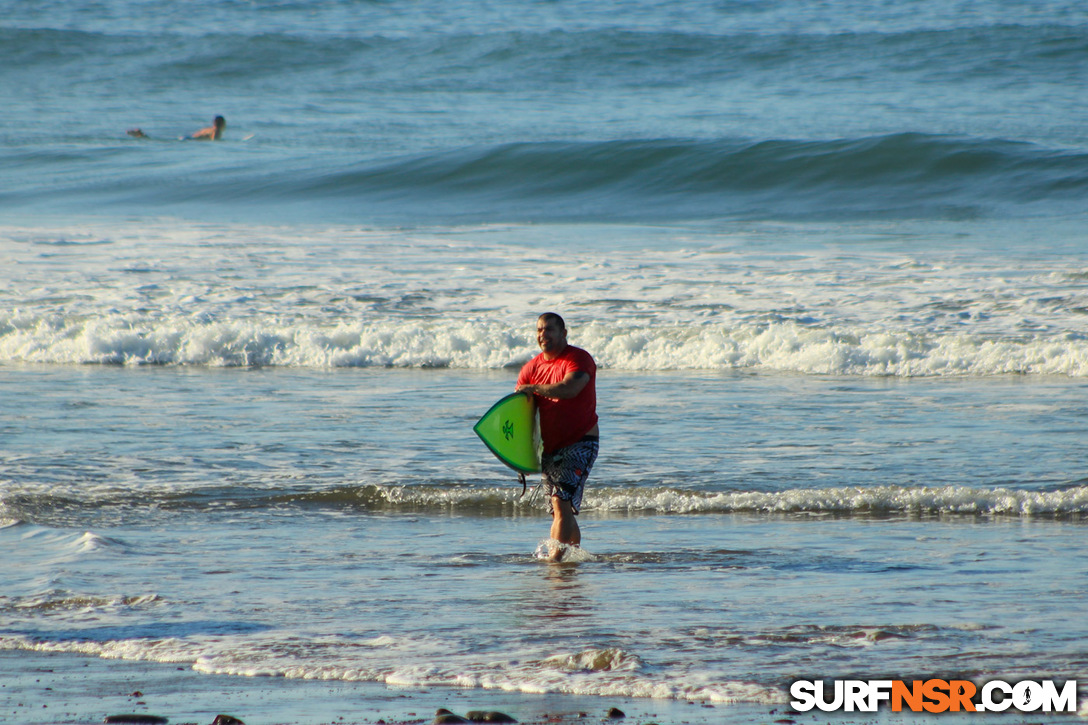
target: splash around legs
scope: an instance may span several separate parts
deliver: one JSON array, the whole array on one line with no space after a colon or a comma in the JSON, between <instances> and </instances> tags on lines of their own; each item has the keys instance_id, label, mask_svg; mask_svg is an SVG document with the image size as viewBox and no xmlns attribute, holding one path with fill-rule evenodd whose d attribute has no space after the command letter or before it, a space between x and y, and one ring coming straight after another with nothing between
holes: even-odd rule
<instances>
[{"instance_id":1,"label":"splash around legs","mask_svg":"<svg viewBox=\"0 0 1088 725\"><path fill-rule=\"evenodd\" d=\"M554 494L551 498L551 506L553 519L550 531L551 539L560 544L576 547L580 547L581 539L580 528L577 521L572 502L568 500L564 500ZM549 551L549 561L561 561L567 549L566 546L557 546Z\"/></svg>"}]
</instances>

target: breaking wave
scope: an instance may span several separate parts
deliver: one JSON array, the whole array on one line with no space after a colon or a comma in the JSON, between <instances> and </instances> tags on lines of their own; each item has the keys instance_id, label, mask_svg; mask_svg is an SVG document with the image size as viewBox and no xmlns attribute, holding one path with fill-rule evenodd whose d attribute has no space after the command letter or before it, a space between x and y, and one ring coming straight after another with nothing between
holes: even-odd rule
<instances>
[{"instance_id":1,"label":"breaking wave","mask_svg":"<svg viewBox=\"0 0 1088 725\"><path fill-rule=\"evenodd\" d=\"M519 367L533 355L522 329L485 322L454 325L422 321L394 321L373 325L362 323L323 327L318 323L241 320L209 323L189 318L158 320L118 316L87 320L3 319L0 315L0 364L190 365L216 367L274 366L320 368L375 367L492 369ZM593 351L601 367L623 370L751 370L826 375L894 376L981 376L1006 374L1088 376L1088 337L1070 332L1017 336L826 327L788 321L764 324L659 326L652 329L614 324L594 324L579 332L579 344Z\"/></svg>"},{"instance_id":2,"label":"breaking wave","mask_svg":"<svg viewBox=\"0 0 1088 725\"><path fill-rule=\"evenodd\" d=\"M910 515L931 516L1078 517L1088 514L1088 485L1077 481L1064 487L1045 490L1002 487L934 486L847 486L776 491L735 490L714 492L659 486L595 486L582 508L597 516L628 515L686 515L739 513L858 516ZM459 485L427 485L366 484L341 486L317 491L260 490L251 488L210 491L198 488L194 493L145 491L140 504L168 510L212 508L246 510L291 507L326 509L357 509L388 512L447 513L501 517L540 513L540 502L522 494L521 486L487 487ZM131 498L124 493L105 490L68 500L68 506L95 508L132 505ZM40 499L53 500L48 490L38 494L28 491L0 502L0 516L38 508Z\"/></svg>"}]
</instances>

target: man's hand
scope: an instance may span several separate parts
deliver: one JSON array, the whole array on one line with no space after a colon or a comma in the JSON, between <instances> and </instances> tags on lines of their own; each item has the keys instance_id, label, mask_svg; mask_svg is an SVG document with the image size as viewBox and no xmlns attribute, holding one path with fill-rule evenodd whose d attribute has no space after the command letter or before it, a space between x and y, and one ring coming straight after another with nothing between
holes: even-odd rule
<instances>
[{"instance_id":1,"label":"man's hand","mask_svg":"<svg viewBox=\"0 0 1088 725\"><path fill-rule=\"evenodd\" d=\"M589 374L583 371L571 371L560 382L552 384L520 384L515 388L515 392L523 392L530 395L534 394L543 397L555 399L571 399L577 396L586 386L589 382L590 378Z\"/></svg>"}]
</instances>

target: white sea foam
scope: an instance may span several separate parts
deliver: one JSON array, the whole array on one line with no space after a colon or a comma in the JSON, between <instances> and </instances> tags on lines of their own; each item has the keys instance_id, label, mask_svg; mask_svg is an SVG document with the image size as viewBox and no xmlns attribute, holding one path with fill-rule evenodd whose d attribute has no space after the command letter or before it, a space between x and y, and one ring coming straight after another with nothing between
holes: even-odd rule
<instances>
[{"instance_id":1,"label":"white sea foam","mask_svg":"<svg viewBox=\"0 0 1088 725\"><path fill-rule=\"evenodd\" d=\"M138 321L108 316L91 321L66 321L55 328L36 323L30 330L0 321L9 331L0 336L0 362L17 363L177 364L211 366L398 367L492 369L520 366L534 353L520 328L482 320L456 323L391 320L378 325L355 323L326 328L305 323L287 324L249 320L206 324L184 319ZM1088 376L1088 340L1067 334L1000 340L971 334L880 331L851 327L812 327L792 322L758 324L649 327L598 323L579 330L576 343L593 351L601 367L624 370L746 369L832 375L896 376L991 375L1012 374Z\"/></svg>"},{"instance_id":2,"label":"white sea foam","mask_svg":"<svg viewBox=\"0 0 1088 725\"><path fill-rule=\"evenodd\" d=\"M182 639L170 638L161 640L139 639L110 641L68 640L39 641L21 636L0 636L0 649L15 650L28 650L44 652L62 652L83 654L101 657L105 659L115 659L172 663L185 663L193 661L197 655L198 647L192 643Z\"/></svg>"},{"instance_id":3,"label":"white sea foam","mask_svg":"<svg viewBox=\"0 0 1088 725\"><path fill-rule=\"evenodd\" d=\"M202 673L338 681L370 681L408 687L473 687L531 693L565 692L571 694L623 697L658 698L725 703L748 702L783 703L785 694L777 689L750 683L725 681L710 682L697 675L641 673L638 657L614 648L590 649L580 653L556 655L532 662L484 661L470 654L450 652L407 661L403 652L392 659L382 656L369 660L351 647L327 649L324 659L304 661L275 654L279 646L272 642L251 645L241 641L197 641L175 638L151 639L145 638L99 642L91 641L38 641L22 636L0 636L0 649L75 653L107 658L185 664Z\"/></svg>"},{"instance_id":4,"label":"white sea foam","mask_svg":"<svg viewBox=\"0 0 1088 725\"><path fill-rule=\"evenodd\" d=\"M557 655L547 659L545 663L549 666L564 671L631 671L638 670L641 666L641 662L637 656L618 648L589 649L575 654Z\"/></svg>"},{"instance_id":5,"label":"white sea foam","mask_svg":"<svg viewBox=\"0 0 1088 725\"><path fill-rule=\"evenodd\" d=\"M544 308L566 312L573 342L591 350L603 367L626 370L745 369L834 375L921 376L1014 374L1088 376L1088 335L1083 334L1086 271L1075 266L1057 271L1051 261L928 250L912 254L842 251L816 244L801 252L770 254L744 236L670 237L677 249L578 249L578 263L551 272L537 247L493 241L493 229L458 230L457 234L369 232L354 229L304 230L297 236L277 229L146 226L130 237L109 229L88 237L105 243L41 248L49 239L78 237L71 231L0 229L0 252L8 262L0 274L0 364L171 364L213 366L279 365L308 367L385 366L493 369L520 365L535 352L530 320Z\"/></svg>"},{"instance_id":6,"label":"white sea foam","mask_svg":"<svg viewBox=\"0 0 1088 725\"><path fill-rule=\"evenodd\" d=\"M299 662L267 657L255 652L199 657L193 668L203 673L251 676L276 676L299 679L355 681L373 681L401 687L467 687L541 694L560 692L581 695L670 699L724 703L752 702L775 703L785 702L785 693L775 688L746 682L712 681L699 675L676 673L665 675L641 672L638 657L614 648L603 648L524 662L480 659L468 654L448 651L439 656L433 654L422 660L378 659L366 662L357 654L342 662Z\"/></svg>"},{"instance_id":7,"label":"white sea foam","mask_svg":"<svg viewBox=\"0 0 1088 725\"><path fill-rule=\"evenodd\" d=\"M163 599L156 594L149 594L134 596L125 596L117 595L111 596L79 594L64 590L51 589L28 596L0 597L3 606L25 611L30 610L41 612L76 611L87 613L100 613L108 610L137 609L162 605Z\"/></svg>"},{"instance_id":8,"label":"white sea foam","mask_svg":"<svg viewBox=\"0 0 1088 725\"><path fill-rule=\"evenodd\" d=\"M660 486L625 487L596 484L584 503L583 510L598 515L639 513L647 515L753 513L844 514L928 514L1035 517L1088 515L1088 485L1078 483L1054 490L1034 490L1027 488L904 485L838 486L771 491L747 490L711 491ZM378 510L417 510L490 512L502 516L539 506L521 495L520 487L366 484L291 494L288 498L295 503L339 509L346 505ZM55 557L69 557L124 545L120 542L92 534L51 533L49 529L36 529L26 535L46 537ZM86 504L108 503L123 492L86 491ZM159 492L145 490L145 497L153 500L157 494L173 499L177 491L168 487ZM280 492L269 491L268 507L282 506ZM247 508L254 509L258 501L251 492L244 492ZM577 561L590 561L594 555L579 549ZM49 496L48 486L42 485L34 495ZM547 539L539 544L538 552L548 547ZM33 487L23 486L25 494L31 495ZM230 505L228 500L219 500L216 505Z\"/></svg>"},{"instance_id":9,"label":"white sea foam","mask_svg":"<svg viewBox=\"0 0 1088 725\"><path fill-rule=\"evenodd\" d=\"M586 509L600 511L643 511L661 513L763 512L768 513L898 513L1004 515L1017 516L1080 514L1088 513L1088 487L1081 486L1055 491L1033 491L998 488L973 488L961 486L926 487L877 486L863 488L857 487L795 490L783 492L747 492L703 493L664 489L638 489L610 491L602 496L598 489L592 501L587 501Z\"/></svg>"},{"instance_id":10,"label":"white sea foam","mask_svg":"<svg viewBox=\"0 0 1088 725\"><path fill-rule=\"evenodd\" d=\"M837 513L841 514L906 513L964 515L1041 516L1079 515L1088 513L1088 486L1076 485L1059 490L1043 491L1001 488L977 488L962 486L887 486L810 488L778 492L756 491L703 492L664 487L619 488L597 485L582 507L586 511L601 514L639 512L649 514L701 514L745 512L770 513ZM527 505L513 488L437 488L430 486L372 486L340 491L333 494L315 494L312 498L341 502L354 501L377 507L396 507L481 508L489 505L501 507Z\"/></svg>"}]
</instances>

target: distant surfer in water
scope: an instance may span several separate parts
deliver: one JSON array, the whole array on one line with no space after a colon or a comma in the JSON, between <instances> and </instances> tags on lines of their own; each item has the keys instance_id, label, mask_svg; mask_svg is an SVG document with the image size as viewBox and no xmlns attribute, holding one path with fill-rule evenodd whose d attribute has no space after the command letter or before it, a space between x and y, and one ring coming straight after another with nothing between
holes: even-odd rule
<instances>
[{"instance_id":1,"label":"distant surfer in water","mask_svg":"<svg viewBox=\"0 0 1088 725\"><path fill-rule=\"evenodd\" d=\"M216 116L213 121L213 125L202 129L193 134L191 138L197 140L219 140L221 137L226 124L224 116Z\"/></svg>"},{"instance_id":2,"label":"distant surfer in water","mask_svg":"<svg viewBox=\"0 0 1088 725\"><path fill-rule=\"evenodd\" d=\"M516 391L532 395L539 411L541 437L543 442L542 479L549 497L552 516L551 539L569 546L580 546L581 536L577 520L586 481L599 451L599 435L595 388L596 364L591 355L583 349L568 344L565 321L556 313L544 313L537 320L537 342L542 352L525 365L519 373ZM557 547L549 552L549 560L560 561L565 553L565 547Z\"/></svg>"},{"instance_id":3,"label":"distant surfer in water","mask_svg":"<svg viewBox=\"0 0 1088 725\"><path fill-rule=\"evenodd\" d=\"M198 140L220 140L226 125L225 117L216 115L211 126L199 130L187 138ZM128 129L126 133L130 136L138 138L149 138L140 128Z\"/></svg>"}]
</instances>

